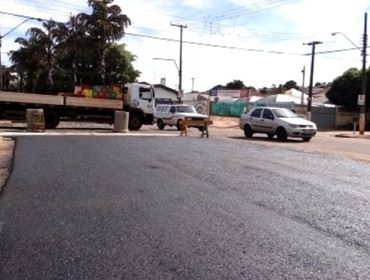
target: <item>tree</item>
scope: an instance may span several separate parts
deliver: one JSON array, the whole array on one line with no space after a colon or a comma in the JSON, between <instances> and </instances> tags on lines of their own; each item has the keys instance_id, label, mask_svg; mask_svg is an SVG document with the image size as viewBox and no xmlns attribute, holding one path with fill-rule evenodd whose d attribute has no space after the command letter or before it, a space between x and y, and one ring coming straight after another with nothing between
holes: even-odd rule
<instances>
[{"instance_id":1,"label":"tree","mask_svg":"<svg viewBox=\"0 0 370 280\"><path fill-rule=\"evenodd\" d=\"M260 89L260 93L263 95L267 95L268 91L267 87L262 87L264 88Z\"/></svg>"},{"instance_id":2,"label":"tree","mask_svg":"<svg viewBox=\"0 0 370 280\"><path fill-rule=\"evenodd\" d=\"M286 88L284 89L289 90L293 88L293 89L297 89L299 88L297 84L294 80L290 80L286 82L283 86L283 88Z\"/></svg>"},{"instance_id":3,"label":"tree","mask_svg":"<svg viewBox=\"0 0 370 280\"><path fill-rule=\"evenodd\" d=\"M105 60L106 68L106 75L105 84L116 84L122 82L134 82L140 74L140 72L134 69L132 64L135 60L135 56L133 55L125 49L125 44L113 44L107 51Z\"/></svg>"},{"instance_id":4,"label":"tree","mask_svg":"<svg viewBox=\"0 0 370 280\"><path fill-rule=\"evenodd\" d=\"M39 47L33 40L24 38L18 38L14 41L19 44L20 44L20 48L16 51L10 51L10 59L13 64L12 67L18 75L19 79L19 90L23 90L35 93L37 84L42 70L42 58L40 55Z\"/></svg>"},{"instance_id":5,"label":"tree","mask_svg":"<svg viewBox=\"0 0 370 280\"><path fill-rule=\"evenodd\" d=\"M326 94L327 97L331 103L351 109L356 109L358 96L361 91L361 71L355 68L350 68L340 76L335 79L332 84L331 87ZM366 104L368 108L370 105L369 95L370 89L370 84L369 80L370 76L370 70L367 70L367 93Z\"/></svg>"},{"instance_id":6,"label":"tree","mask_svg":"<svg viewBox=\"0 0 370 280\"><path fill-rule=\"evenodd\" d=\"M46 83L47 90L50 94L54 84L53 77L53 73L56 66L55 49L55 36L54 32L56 31L57 27L56 23L51 20L42 24L43 29L33 27L27 31L27 35L29 35L29 40L34 46L37 50L37 55L39 59L39 68L40 73L44 74Z\"/></svg>"},{"instance_id":7,"label":"tree","mask_svg":"<svg viewBox=\"0 0 370 280\"><path fill-rule=\"evenodd\" d=\"M92 8L92 14L81 13L72 17L65 23L58 23L51 21L44 22L41 28L30 28L27 32L25 38L17 38L16 42L20 45L19 49L11 52L10 59L13 64L12 68L18 75L18 88L22 91L43 93L48 92L72 91L76 84L100 84L115 83L123 81L128 82L135 81L141 72L134 69L132 64L136 57L125 49L125 45L117 45L113 42L123 37L125 27L130 23L129 17L121 13L120 7L112 4L114 0L91 0L87 2Z\"/></svg>"},{"instance_id":8,"label":"tree","mask_svg":"<svg viewBox=\"0 0 370 280\"><path fill-rule=\"evenodd\" d=\"M226 88L229 89L236 89L234 90L241 89L245 89L246 87L243 82L244 81L238 80L233 80L233 81L226 84Z\"/></svg>"},{"instance_id":9,"label":"tree","mask_svg":"<svg viewBox=\"0 0 370 280\"><path fill-rule=\"evenodd\" d=\"M55 31L55 35L57 43L56 48L56 52L58 59L58 64L66 71L63 73L58 73L65 79L71 81L68 83L73 85L72 86L78 83L79 79L78 74L78 64L82 64L82 62L87 55L91 53L89 45L89 38L90 37L86 36L87 32L85 18L80 14L75 16L71 16L67 23L58 23L58 27Z\"/></svg>"},{"instance_id":10,"label":"tree","mask_svg":"<svg viewBox=\"0 0 370 280\"><path fill-rule=\"evenodd\" d=\"M16 76L13 75L11 67L6 67L5 65L1 65L2 69L2 73L3 89L5 91L10 91L15 80L16 80Z\"/></svg>"},{"instance_id":11,"label":"tree","mask_svg":"<svg viewBox=\"0 0 370 280\"><path fill-rule=\"evenodd\" d=\"M105 63L105 56L107 50L114 41L122 38L124 34L124 31L131 22L127 15L123 14L120 6L112 4L114 0L88 0L88 4L93 10L91 15L81 14L81 16L86 21L86 25L94 46L92 46L96 51L99 63L98 73L99 73L100 82L104 83L105 79L105 72L106 68Z\"/></svg>"}]
</instances>

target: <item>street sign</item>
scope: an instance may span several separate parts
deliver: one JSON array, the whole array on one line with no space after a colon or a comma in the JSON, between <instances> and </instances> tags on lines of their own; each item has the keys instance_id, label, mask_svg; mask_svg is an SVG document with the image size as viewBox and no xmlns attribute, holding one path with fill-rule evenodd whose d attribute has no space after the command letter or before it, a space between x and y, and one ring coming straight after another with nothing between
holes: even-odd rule
<instances>
[{"instance_id":1,"label":"street sign","mask_svg":"<svg viewBox=\"0 0 370 280\"><path fill-rule=\"evenodd\" d=\"M362 106L365 105L365 95L358 95L358 105Z\"/></svg>"}]
</instances>

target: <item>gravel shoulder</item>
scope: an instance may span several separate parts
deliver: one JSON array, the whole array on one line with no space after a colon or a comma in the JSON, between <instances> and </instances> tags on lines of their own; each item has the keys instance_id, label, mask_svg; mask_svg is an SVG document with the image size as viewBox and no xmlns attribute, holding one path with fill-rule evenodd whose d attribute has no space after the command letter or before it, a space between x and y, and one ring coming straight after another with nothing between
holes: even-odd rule
<instances>
[{"instance_id":1,"label":"gravel shoulder","mask_svg":"<svg viewBox=\"0 0 370 280\"><path fill-rule=\"evenodd\" d=\"M14 140L8 138L0 137L0 193L2 190L2 188L5 184L10 172L15 144Z\"/></svg>"}]
</instances>

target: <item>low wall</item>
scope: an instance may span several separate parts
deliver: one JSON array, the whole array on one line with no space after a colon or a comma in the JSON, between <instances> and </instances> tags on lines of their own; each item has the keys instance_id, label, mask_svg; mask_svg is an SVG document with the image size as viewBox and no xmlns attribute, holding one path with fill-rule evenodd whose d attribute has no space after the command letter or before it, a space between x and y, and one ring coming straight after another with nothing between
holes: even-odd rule
<instances>
[{"instance_id":1,"label":"low wall","mask_svg":"<svg viewBox=\"0 0 370 280\"><path fill-rule=\"evenodd\" d=\"M353 125L354 121L356 118L358 123L358 119L359 113L355 111L349 111L341 109L337 109L335 121L335 128L339 128L351 125Z\"/></svg>"}]
</instances>

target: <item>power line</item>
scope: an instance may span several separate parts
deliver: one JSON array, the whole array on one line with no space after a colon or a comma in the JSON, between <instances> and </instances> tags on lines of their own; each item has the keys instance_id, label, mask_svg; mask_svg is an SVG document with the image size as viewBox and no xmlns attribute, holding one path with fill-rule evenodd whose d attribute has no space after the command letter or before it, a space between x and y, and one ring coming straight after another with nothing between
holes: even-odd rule
<instances>
[{"instance_id":1,"label":"power line","mask_svg":"<svg viewBox=\"0 0 370 280\"><path fill-rule=\"evenodd\" d=\"M302 1L300 0L264 0L262 1L257 1L252 3L246 7L241 8L237 8L224 12L220 12L209 16L210 18L221 19L229 19L237 17L248 14L255 13L279 7L297 2Z\"/></svg>"},{"instance_id":2,"label":"power line","mask_svg":"<svg viewBox=\"0 0 370 280\"><path fill-rule=\"evenodd\" d=\"M302 54L296 53L292 53L279 51L265 50L260 49L248 48L232 46L223 45L206 43L190 41L185 41L184 39L183 43L191 45L196 45L210 47L220 48L225 49L238 50L254 52L267 53L285 55L291 55L302 56ZM173 42L179 42L179 40L175 39L168 38L149 35L133 33L126 32L125 34L131 36L140 37L158 40Z\"/></svg>"},{"instance_id":3,"label":"power line","mask_svg":"<svg viewBox=\"0 0 370 280\"><path fill-rule=\"evenodd\" d=\"M240 47L215 44L206 43L190 41L184 41L182 42L191 45L197 45L202 46L219 48L226 49L246 51L253 52L266 53L284 55L288 55L303 56L312 55L305 53L306 54L288 52L268 50L249 48ZM132 33L127 32L124 34L131 36L140 37L159 40L174 42L179 42L179 40L175 39L149 35L144 34ZM0 14L3 14L22 18L33 19L39 19L42 21L51 21L43 18L39 18L8 12L0 11ZM344 49L332 50L318 52L315 54L327 54L339 52L343 52L347 51L358 50L355 48L348 48Z\"/></svg>"},{"instance_id":4,"label":"power line","mask_svg":"<svg viewBox=\"0 0 370 280\"><path fill-rule=\"evenodd\" d=\"M0 14L8 15L22 18L29 19L35 19L48 22L51 21L53 21L57 23L62 23L54 20L46 19L38 17L34 17L18 14L8 12L0 11Z\"/></svg>"}]
</instances>

